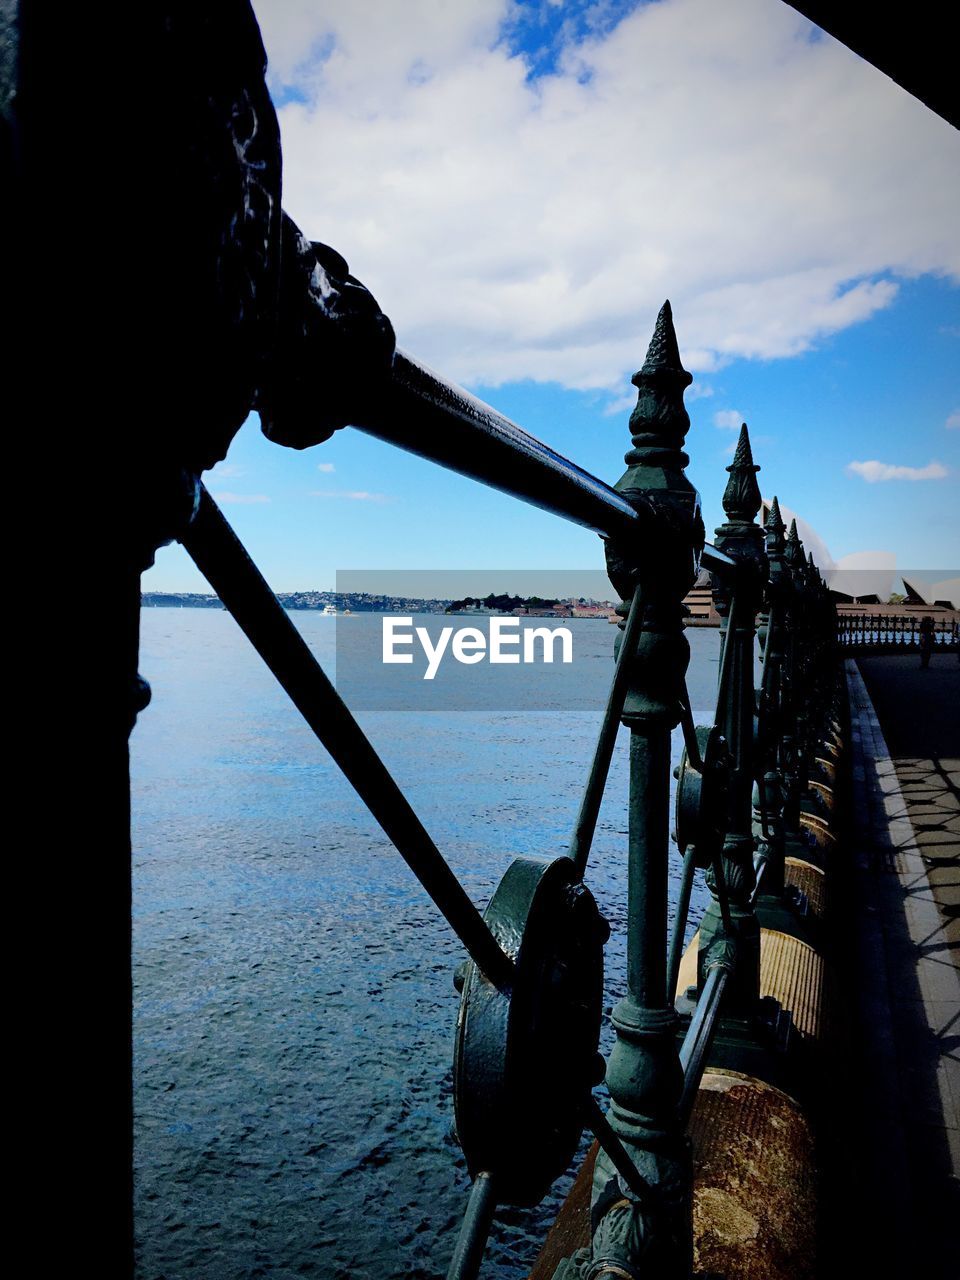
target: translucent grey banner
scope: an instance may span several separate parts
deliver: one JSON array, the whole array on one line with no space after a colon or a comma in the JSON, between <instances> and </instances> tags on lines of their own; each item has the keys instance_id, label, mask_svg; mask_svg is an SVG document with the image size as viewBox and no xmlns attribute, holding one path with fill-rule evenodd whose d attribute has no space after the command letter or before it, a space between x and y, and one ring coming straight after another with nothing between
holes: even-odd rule
<instances>
[{"instance_id":1,"label":"translucent grey banner","mask_svg":"<svg viewBox=\"0 0 960 1280\"><path fill-rule=\"evenodd\" d=\"M469 711L536 710L599 712L605 701L612 673L616 615L613 589L603 571L548 570L390 571L338 571L334 596L321 606L335 628L336 686L351 707L358 710ZM923 616L934 618L936 646L955 646L960 598L960 573L938 570L852 569L823 566L821 571L836 600L841 643L920 645ZM696 645L697 662L713 664L719 618L710 605L710 582L703 577L688 598L688 626L705 632Z\"/></svg>"},{"instance_id":2,"label":"translucent grey banner","mask_svg":"<svg viewBox=\"0 0 960 1280\"><path fill-rule=\"evenodd\" d=\"M843 569L824 574L836 605L838 642L842 651L866 654L900 654L905 658L919 652L925 667L934 653L955 653L960 645L960 573L941 570L877 569Z\"/></svg>"},{"instance_id":3,"label":"translucent grey banner","mask_svg":"<svg viewBox=\"0 0 960 1280\"><path fill-rule=\"evenodd\" d=\"M833 593L839 607L845 609L855 604L880 607L886 612L897 608L912 609L944 609L956 611L960 606L960 570L879 568L853 568L840 567L821 569L828 586Z\"/></svg>"},{"instance_id":4,"label":"translucent grey banner","mask_svg":"<svg viewBox=\"0 0 960 1280\"><path fill-rule=\"evenodd\" d=\"M339 571L336 583L336 686L351 708L382 710L510 710L601 711L612 675L616 617L614 592L603 571L451 571Z\"/></svg>"}]
</instances>

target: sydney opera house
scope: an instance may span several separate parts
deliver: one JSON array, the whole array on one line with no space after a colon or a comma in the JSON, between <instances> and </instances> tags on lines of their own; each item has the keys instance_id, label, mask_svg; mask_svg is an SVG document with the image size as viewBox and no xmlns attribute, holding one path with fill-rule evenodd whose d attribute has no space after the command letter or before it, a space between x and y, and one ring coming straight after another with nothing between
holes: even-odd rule
<instances>
[{"instance_id":1,"label":"sydney opera house","mask_svg":"<svg viewBox=\"0 0 960 1280\"><path fill-rule=\"evenodd\" d=\"M945 577L942 570L898 569L896 554L884 551L861 551L835 560L823 539L811 525L795 512L780 503L781 514L787 525L794 518L805 551L809 553L830 587L841 615L845 612L888 614L932 615L937 617L960 610L960 572ZM720 624L712 602L709 573L703 572L685 602L690 612L687 624L707 626ZM769 500L764 499L760 519L765 523L769 510Z\"/></svg>"}]
</instances>

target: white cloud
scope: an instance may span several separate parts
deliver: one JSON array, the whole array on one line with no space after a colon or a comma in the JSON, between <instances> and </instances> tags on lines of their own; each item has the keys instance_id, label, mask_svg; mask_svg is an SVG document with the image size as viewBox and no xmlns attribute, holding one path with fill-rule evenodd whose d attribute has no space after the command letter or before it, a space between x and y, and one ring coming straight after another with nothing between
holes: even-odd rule
<instances>
[{"instance_id":1,"label":"white cloud","mask_svg":"<svg viewBox=\"0 0 960 1280\"><path fill-rule=\"evenodd\" d=\"M267 503L271 502L271 498L263 494L245 494L230 492L214 492L212 495L217 502L224 504L250 505Z\"/></svg>"},{"instance_id":2,"label":"white cloud","mask_svg":"<svg viewBox=\"0 0 960 1280\"><path fill-rule=\"evenodd\" d=\"M891 304L899 277L934 272L960 278L955 212L960 203L960 144L953 129L831 38L810 39L811 26L788 6L768 0L667 0L639 7L608 34L565 49L556 74L534 80L499 35L515 11L512 1L358 0L261 0L259 14L276 84L302 96L281 108L285 207L309 235L337 246L395 322L401 345L460 382L495 384L513 379L557 380L567 387L619 389L643 356L656 312L665 296L673 302L685 364L694 371L716 370L735 357L788 357Z\"/></svg>"},{"instance_id":3,"label":"white cloud","mask_svg":"<svg viewBox=\"0 0 960 1280\"><path fill-rule=\"evenodd\" d=\"M947 417L945 425L947 429L960 429L960 409L954 411Z\"/></svg>"},{"instance_id":4,"label":"white cloud","mask_svg":"<svg viewBox=\"0 0 960 1280\"><path fill-rule=\"evenodd\" d=\"M825 541L810 523L783 502L777 500L785 526L789 529L791 521L796 521L799 538L803 544L804 554L810 554L819 569L826 572L836 565ZM765 510L761 513L764 523L771 504L769 499L764 499Z\"/></svg>"},{"instance_id":5,"label":"white cloud","mask_svg":"<svg viewBox=\"0 0 960 1280\"><path fill-rule=\"evenodd\" d=\"M714 423L717 427L728 429L739 430L743 422L743 418L739 411L735 409L727 409L718 411L714 415Z\"/></svg>"},{"instance_id":6,"label":"white cloud","mask_svg":"<svg viewBox=\"0 0 960 1280\"><path fill-rule=\"evenodd\" d=\"M366 491L355 491L339 490L337 491L311 491L310 497L341 499L356 501L366 501L380 504L393 500L387 495Z\"/></svg>"},{"instance_id":7,"label":"white cloud","mask_svg":"<svg viewBox=\"0 0 960 1280\"><path fill-rule=\"evenodd\" d=\"M222 461L214 466L206 475L206 480L214 482L227 479L237 478L243 475L245 470L243 466L239 464Z\"/></svg>"},{"instance_id":8,"label":"white cloud","mask_svg":"<svg viewBox=\"0 0 960 1280\"><path fill-rule=\"evenodd\" d=\"M330 462L322 462L317 464L316 470L322 473L333 473L335 470L335 465Z\"/></svg>"},{"instance_id":9,"label":"white cloud","mask_svg":"<svg viewBox=\"0 0 960 1280\"><path fill-rule=\"evenodd\" d=\"M624 393L609 400L603 411L606 416L612 416L631 412L637 403L637 393L634 391Z\"/></svg>"},{"instance_id":10,"label":"white cloud","mask_svg":"<svg viewBox=\"0 0 960 1280\"><path fill-rule=\"evenodd\" d=\"M924 467L915 467L888 464L875 460L853 461L846 466L847 474L858 475L869 483L883 482L897 480L919 481L941 479L948 475L948 469L938 461L932 461Z\"/></svg>"},{"instance_id":11,"label":"white cloud","mask_svg":"<svg viewBox=\"0 0 960 1280\"><path fill-rule=\"evenodd\" d=\"M770 435L751 433L750 438L751 447L755 451L773 443L775 438ZM723 452L726 456L731 456L735 455L738 444L738 439L730 439L728 443L724 445Z\"/></svg>"}]
</instances>

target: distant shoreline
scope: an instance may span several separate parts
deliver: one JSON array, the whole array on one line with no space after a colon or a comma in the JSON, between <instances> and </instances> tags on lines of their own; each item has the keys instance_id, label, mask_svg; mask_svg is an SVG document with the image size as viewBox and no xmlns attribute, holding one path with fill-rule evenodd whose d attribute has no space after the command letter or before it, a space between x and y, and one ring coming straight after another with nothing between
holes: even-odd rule
<instances>
[{"instance_id":1,"label":"distant shoreline","mask_svg":"<svg viewBox=\"0 0 960 1280\"><path fill-rule=\"evenodd\" d=\"M428 600L357 593L306 591L277 593L278 600L285 609L321 612L332 606L339 612L410 612L443 613L451 600ZM223 604L214 593L200 593L143 592L141 596L141 608L165 607L176 608L223 609Z\"/></svg>"},{"instance_id":2,"label":"distant shoreline","mask_svg":"<svg viewBox=\"0 0 960 1280\"><path fill-rule=\"evenodd\" d=\"M554 605L546 604L539 597L517 598L511 609L458 607L464 602L448 599L430 599L347 592L306 591L277 593L278 600L285 609L318 612L335 609L338 615L366 613L412 613L475 617L508 615L537 617L582 618L605 621L612 614L611 604L558 602ZM225 607L214 593L142 592L141 608L188 608L221 610Z\"/></svg>"}]
</instances>

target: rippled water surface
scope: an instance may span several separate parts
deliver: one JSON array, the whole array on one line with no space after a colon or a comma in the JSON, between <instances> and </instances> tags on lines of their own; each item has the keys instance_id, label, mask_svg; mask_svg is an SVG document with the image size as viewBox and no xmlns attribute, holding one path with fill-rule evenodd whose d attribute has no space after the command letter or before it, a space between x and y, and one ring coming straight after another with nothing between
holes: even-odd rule
<instances>
[{"instance_id":1,"label":"rippled water surface","mask_svg":"<svg viewBox=\"0 0 960 1280\"><path fill-rule=\"evenodd\" d=\"M467 1194L466 1170L452 1135L451 1055L457 1003L451 977L463 951L398 855L382 835L226 613L218 611L144 610L141 667L155 694L133 737L136 1211L140 1280L200 1276L218 1280L319 1276L371 1280L444 1275ZM554 857L566 849L600 720L596 712L362 712L361 723L471 896L483 907L515 853ZM626 732L622 730L587 878L614 932L606 954L607 1009L624 991ZM497 1214L483 1275L507 1280L524 1276L570 1183L569 1175L539 1209ZM717 665L717 632L694 630L689 684L697 720L711 717ZM610 669L614 628L597 621L573 622L578 660ZM325 668L333 664L335 620L300 612L292 616ZM690 931L705 906L705 889L695 886Z\"/></svg>"}]
</instances>

